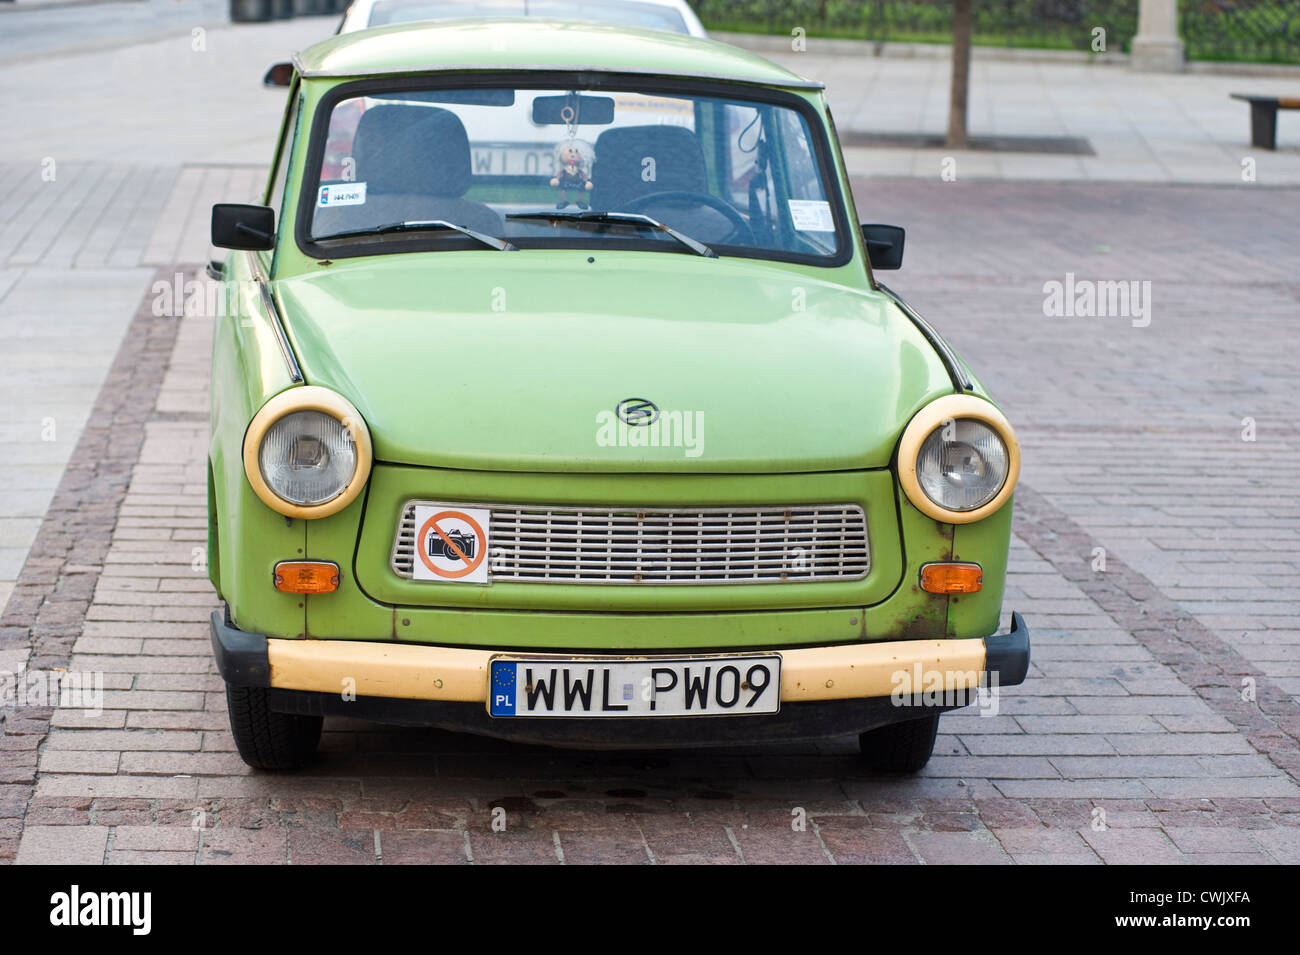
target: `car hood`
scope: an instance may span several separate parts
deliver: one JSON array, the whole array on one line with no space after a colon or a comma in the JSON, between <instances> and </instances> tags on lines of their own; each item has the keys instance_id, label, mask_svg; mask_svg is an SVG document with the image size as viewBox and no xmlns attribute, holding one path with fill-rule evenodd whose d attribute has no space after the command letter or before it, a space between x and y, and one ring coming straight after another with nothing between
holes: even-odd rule
<instances>
[{"instance_id":1,"label":"car hood","mask_svg":"<svg viewBox=\"0 0 1300 955\"><path fill-rule=\"evenodd\" d=\"M378 460L424 466L505 471L670 472L801 472L887 467L903 426L921 405L952 388L943 366L927 341L885 296L835 281L862 283L861 272L791 266L736 258L711 259L671 253L535 250L499 253L473 252L412 253L344 262L275 282L275 291L307 382L335 389L354 403L369 425ZM660 420L651 427L628 427L614 415L623 399L643 399L658 405Z\"/></svg>"}]
</instances>

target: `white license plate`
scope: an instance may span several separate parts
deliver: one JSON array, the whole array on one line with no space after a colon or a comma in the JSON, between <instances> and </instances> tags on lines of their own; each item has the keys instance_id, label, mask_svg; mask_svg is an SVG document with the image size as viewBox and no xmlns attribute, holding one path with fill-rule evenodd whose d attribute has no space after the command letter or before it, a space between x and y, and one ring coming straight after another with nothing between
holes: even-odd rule
<instances>
[{"instance_id":1,"label":"white license plate","mask_svg":"<svg viewBox=\"0 0 1300 955\"><path fill-rule=\"evenodd\" d=\"M495 659L490 662L489 713L495 717L568 717L572 718L671 717L771 714L780 711L780 655L637 659Z\"/></svg>"},{"instance_id":2,"label":"white license plate","mask_svg":"<svg viewBox=\"0 0 1300 955\"><path fill-rule=\"evenodd\" d=\"M556 173L556 162L553 147L510 144L475 144L471 150L474 175L501 176L544 176L548 178Z\"/></svg>"}]
</instances>

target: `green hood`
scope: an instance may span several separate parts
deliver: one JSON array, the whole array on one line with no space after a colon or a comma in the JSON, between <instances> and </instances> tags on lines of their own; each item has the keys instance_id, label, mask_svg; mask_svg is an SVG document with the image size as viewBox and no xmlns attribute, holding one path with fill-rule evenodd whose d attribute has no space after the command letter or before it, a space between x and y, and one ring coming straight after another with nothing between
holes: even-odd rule
<instances>
[{"instance_id":1,"label":"green hood","mask_svg":"<svg viewBox=\"0 0 1300 955\"><path fill-rule=\"evenodd\" d=\"M709 259L672 252L534 251L414 253L340 263L274 284L307 382L333 388L353 402L369 424L378 461L478 470L624 472L798 472L888 467L899 434L914 411L952 386L934 350L885 296L836 282L866 283L859 270L803 268L736 258ZM656 428L619 428L613 413L621 399L648 399L662 411Z\"/></svg>"}]
</instances>

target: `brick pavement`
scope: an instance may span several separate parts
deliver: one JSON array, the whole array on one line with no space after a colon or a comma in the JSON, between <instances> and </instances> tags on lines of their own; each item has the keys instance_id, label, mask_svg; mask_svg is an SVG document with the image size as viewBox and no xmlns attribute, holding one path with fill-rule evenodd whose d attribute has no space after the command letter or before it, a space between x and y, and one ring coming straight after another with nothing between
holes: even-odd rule
<instances>
[{"instance_id":1,"label":"brick pavement","mask_svg":"<svg viewBox=\"0 0 1300 955\"><path fill-rule=\"evenodd\" d=\"M58 156L45 179L40 164L0 163L0 374L0 484L7 489L0 501L0 609L5 604L124 334L143 287L151 283L155 266L208 259L207 221L213 201L252 196L264 174L254 167L68 161ZM159 277L173 283L174 266Z\"/></svg>"},{"instance_id":2,"label":"brick pavement","mask_svg":"<svg viewBox=\"0 0 1300 955\"><path fill-rule=\"evenodd\" d=\"M1015 420L1025 448L1025 481L1147 581L1296 699L1300 699L1300 497L1280 478L1300 466L1300 397L1294 386L1294 342L1300 295L1293 254L1300 245L1295 190L959 183L861 183L858 208L867 220L904 222L909 228L908 265L892 284L938 325L975 367ZM1151 324L1138 328L1125 318L1047 318L1042 310L1044 282L1064 280L1068 271L1078 278L1151 281Z\"/></svg>"},{"instance_id":3,"label":"brick pavement","mask_svg":"<svg viewBox=\"0 0 1300 955\"><path fill-rule=\"evenodd\" d=\"M222 0L176 3L153 1L35 10L0 9L0 89L4 90L5 122L0 125L0 487L0 609L8 597L139 298L156 265L205 261L208 208L219 198L234 201L248 195L267 162L284 105L283 91L263 90L258 83L267 64L332 33L338 17L311 17L241 28L229 25Z\"/></svg>"},{"instance_id":4,"label":"brick pavement","mask_svg":"<svg viewBox=\"0 0 1300 955\"><path fill-rule=\"evenodd\" d=\"M930 184L859 183L859 206L910 226L909 266L893 281L953 339L1002 397L1027 449L1006 606L1025 612L1036 640L1030 681L1003 694L999 716L945 715L934 759L917 779L875 778L857 765L852 739L810 746L645 754L554 751L429 731L329 720L318 766L295 777L251 773L234 754L203 621L214 600L197 559L204 539L205 373L211 318L158 319L142 311L104 391L74 460L94 460L100 432L133 387L135 415L120 432L119 458L135 464L67 474L1 628L4 659L103 672L107 708L97 717L72 709L5 712L0 739L0 860L208 864L266 862L946 863L1300 862L1294 600L1297 516L1260 462L1294 458L1296 438L1285 347L1298 289L1269 252L1291 241L1284 192L1227 201L1217 190L966 185L944 193ZM1081 276L1150 278L1159 306L1145 329L1101 319L1073 319L1067 350L1060 321L1041 315L1041 284L1069 268ZM1211 209L1228 236L1252 236L1250 249L1219 248L1216 265L1188 266L1181 232ZM81 502L99 502L83 518L112 523L111 543L74 560L68 527ZM1262 424L1253 448L1232 443L1243 393ZM1255 679L1256 702L1240 699L1243 677ZM1092 569L1095 546L1108 550L1105 572ZM492 830L493 810L505 811L506 832ZM155 353L171 346L165 377ZM1056 205L1068 215L1030 215Z\"/></svg>"}]
</instances>

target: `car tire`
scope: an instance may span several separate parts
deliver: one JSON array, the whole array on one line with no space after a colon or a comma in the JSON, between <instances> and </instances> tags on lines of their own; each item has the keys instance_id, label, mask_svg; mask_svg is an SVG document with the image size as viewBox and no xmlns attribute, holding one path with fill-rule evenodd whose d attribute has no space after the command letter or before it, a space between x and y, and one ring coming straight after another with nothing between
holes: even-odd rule
<instances>
[{"instance_id":1,"label":"car tire","mask_svg":"<svg viewBox=\"0 0 1300 955\"><path fill-rule=\"evenodd\" d=\"M230 724L239 754L246 763L255 769L283 771L301 768L314 757L321 734L323 721L321 717L278 713L269 708L269 689L258 687L243 687L227 685L226 690Z\"/></svg>"},{"instance_id":2,"label":"car tire","mask_svg":"<svg viewBox=\"0 0 1300 955\"><path fill-rule=\"evenodd\" d=\"M871 768L878 771L898 773L915 773L925 766L932 754L936 739L939 713L920 718L884 726L860 734L859 743L862 759Z\"/></svg>"}]
</instances>

